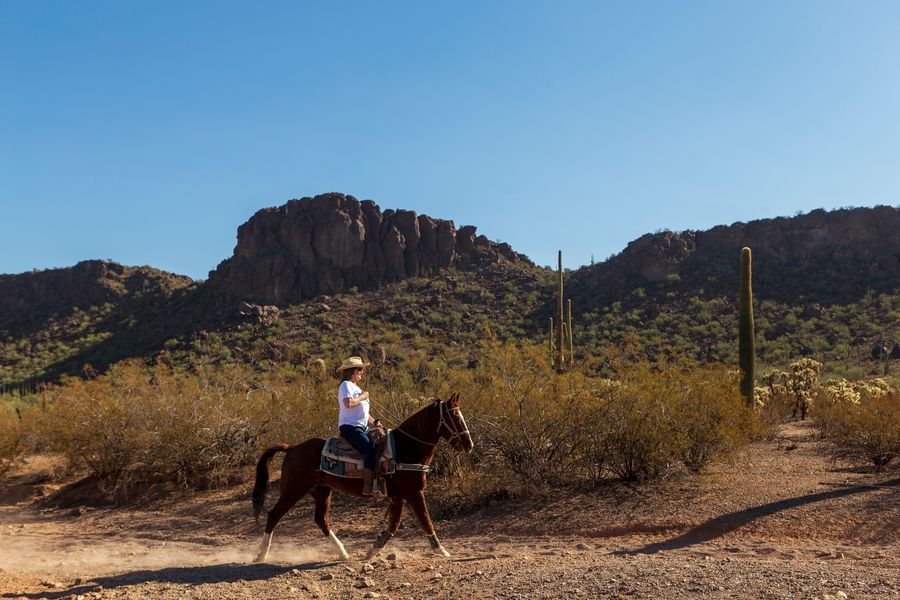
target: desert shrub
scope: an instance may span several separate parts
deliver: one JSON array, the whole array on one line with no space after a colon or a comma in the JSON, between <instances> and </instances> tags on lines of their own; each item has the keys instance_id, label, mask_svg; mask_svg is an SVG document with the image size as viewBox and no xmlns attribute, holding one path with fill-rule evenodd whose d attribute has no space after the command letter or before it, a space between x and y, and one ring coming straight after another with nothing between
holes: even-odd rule
<instances>
[{"instance_id":1,"label":"desert shrub","mask_svg":"<svg viewBox=\"0 0 900 600\"><path fill-rule=\"evenodd\" d=\"M579 372L557 373L552 367L545 347L530 345L519 346L490 342L485 348L483 364L477 369L458 372L451 385L465 394L465 413L473 415L468 424L476 439L475 461L494 466L499 470L505 468L517 475L524 488L530 490L571 480L582 471L589 425L586 420L587 410L591 400L591 390L588 379Z\"/></svg>"},{"instance_id":2,"label":"desert shrub","mask_svg":"<svg viewBox=\"0 0 900 600\"><path fill-rule=\"evenodd\" d=\"M126 486L132 479L161 478L189 487L214 485L226 480L233 467L252 462L261 445L296 441L324 430L322 377L271 383L262 375L240 365L182 373L160 364L150 369L139 363L119 364L108 373L93 380L69 379L47 393L46 409L39 413L39 436L48 447L64 454L72 467L88 469L110 493Z\"/></svg>"},{"instance_id":3,"label":"desert shrub","mask_svg":"<svg viewBox=\"0 0 900 600\"><path fill-rule=\"evenodd\" d=\"M0 404L0 477L6 474L25 450L24 437L21 425L20 420L13 409L5 404Z\"/></svg>"},{"instance_id":4,"label":"desert shrub","mask_svg":"<svg viewBox=\"0 0 900 600\"><path fill-rule=\"evenodd\" d=\"M723 369L701 368L685 369L675 365L640 362L617 366L615 381L572 370L559 374L551 366L545 347L496 344L486 349L484 364L452 382L466 392L466 411L474 411L469 425L476 437L475 463L499 465L516 474L527 490L568 482L599 480L610 475L625 479L640 480L652 479L678 464L695 471L747 444L754 416L739 397L736 374Z\"/></svg>"},{"instance_id":5,"label":"desert shrub","mask_svg":"<svg viewBox=\"0 0 900 600\"><path fill-rule=\"evenodd\" d=\"M621 385L615 387L597 414L599 447L603 451L607 468L619 478L638 480L653 479L678 464L696 472L713 461L726 457L748 443L754 415L739 396L736 373L724 369L708 368L684 369L665 364L654 365L644 362L619 369L618 376Z\"/></svg>"},{"instance_id":6,"label":"desert shrub","mask_svg":"<svg viewBox=\"0 0 900 600\"><path fill-rule=\"evenodd\" d=\"M871 464L878 469L885 467L900 456L900 390L887 388L883 381L876 380L872 382L843 382L827 387L819 396L827 401L817 403L816 422L834 459L850 462L863 462Z\"/></svg>"},{"instance_id":7,"label":"desert shrub","mask_svg":"<svg viewBox=\"0 0 900 600\"><path fill-rule=\"evenodd\" d=\"M478 360L449 362L422 351L409 353L401 363L383 359L369 370L363 387L371 392L373 414L392 427L436 397L460 392L466 417L476 445L471 455L439 450L433 463L436 481L464 504L466 494L490 499L572 483L595 481L611 476L629 479L651 479L674 467L697 470L746 444L751 414L739 397L736 374L725 370L643 362L613 368L616 379L599 378L594 370L603 360L583 361L586 370L554 371L544 346L505 344L489 336L489 341L472 353ZM263 447L336 434L336 378L330 365L310 367L306 358L297 365L271 363L267 368L236 363L201 365L187 371L168 365L125 362L92 379L69 379L43 393L26 416L32 427L33 446L63 452L72 467L89 471L111 492L125 490L133 479L171 480L185 487L204 487L225 482L244 465L252 464Z\"/></svg>"}]
</instances>

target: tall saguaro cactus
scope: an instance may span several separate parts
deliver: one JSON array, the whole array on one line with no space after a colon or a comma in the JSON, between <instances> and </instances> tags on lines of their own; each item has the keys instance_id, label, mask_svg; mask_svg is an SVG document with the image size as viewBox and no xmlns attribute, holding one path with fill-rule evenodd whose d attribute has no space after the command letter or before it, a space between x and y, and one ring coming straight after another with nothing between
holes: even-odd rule
<instances>
[{"instance_id":1,"label":"tall saguaro cactus","mask_svg":"<svg viewBox=\"0 0 900 600\"><path fill-rule=\"evenodd\" d=\"M748 405L753 406L754 401L755 359L754 321L753 317L751 275L751 249L745 246L741 252L741 263L739 309L739 354L740 376L740 390Z\"/></svg>"},{"instance_id":2,"label":"tall saguaro cactus","mask_svg":"<svg viewBox=\"0 0 900 600\"><path fill-rule=\"evenodd\" d=\"M559 372L564 371L566 366L574 364L574 351L572 321L572 299L565 300L563 279L562 254L561 249L558 253L558 278L556 322L552 316L549 320L549 346L551 365Z\"/></svg>"},{"instance_id":3,"label":"tall saguaro cactus","mask_svg":"<svg viewBox=\"0 0 900 600\"><path fill-rule=\"evenodd\" d=\"M557 302L558 308L557 313L559 326L557 332L557 369L561 371L564 367L565 356L564 345L566 340L564 322L564 295L563 280L562 257L562 251L558 250L558 295Z\"/></svg>"}]
</instances>

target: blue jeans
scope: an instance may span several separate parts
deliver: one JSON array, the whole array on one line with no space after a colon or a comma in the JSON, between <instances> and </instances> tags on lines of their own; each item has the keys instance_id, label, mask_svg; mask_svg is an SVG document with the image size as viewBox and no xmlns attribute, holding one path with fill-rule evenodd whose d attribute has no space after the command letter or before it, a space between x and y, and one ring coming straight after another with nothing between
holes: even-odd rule
<instances>
[{"instance_id":1,"label":"blue jeans","mask_svg":"<svg viewBox=\"0 0 900 600\"><path fill-rule=\"evenodd\" d=\"M374 469L376 462L376 450L374 445L369 438L364 428L359 426L347 425L341 425L339 429L341 436L351 444L354 448L363 453L364 457L363 460L365 469Z\"/></svg>"}]
</instances>

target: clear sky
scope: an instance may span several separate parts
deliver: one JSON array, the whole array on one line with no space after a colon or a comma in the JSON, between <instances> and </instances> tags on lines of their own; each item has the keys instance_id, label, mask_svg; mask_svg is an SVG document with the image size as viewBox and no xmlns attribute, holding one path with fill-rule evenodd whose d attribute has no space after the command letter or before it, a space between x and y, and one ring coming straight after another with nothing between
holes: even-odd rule
<instances>
[{"instance_id":1,"label":"clear sky","mask_svg":"<svg viewBox=\"0 0 900 600\"><path fill-rule=\"evenodd\" d=\"M260 208L332 190L374 200L383 208L403 208L473 226L545 265L553 264L560 248L569 268L604 259L644 233L665 229L705 229L715 225L840 206L900 205L900 1L624 1L438 1L306 2L0 0L0 274L70 265L87 258L108 258L128 265L147 265L200 278L233 253L237 227Z\"/></svg>"}]
</instances>

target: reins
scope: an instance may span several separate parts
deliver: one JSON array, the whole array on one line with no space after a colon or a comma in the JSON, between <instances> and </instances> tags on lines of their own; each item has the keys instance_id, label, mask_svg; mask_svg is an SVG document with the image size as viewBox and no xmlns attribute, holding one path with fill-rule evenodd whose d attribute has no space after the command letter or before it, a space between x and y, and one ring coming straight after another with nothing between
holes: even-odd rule
<instances>
[{"instance_id":1,"label":"reins","mask_svg":"<svg viewBox=\"0 0 900 600\"><path fill-rule=\"evenodd\" d=\"M451 434L449 440L456 440L460 439L464 436L470 436L470 433L465 425L465 421L459 408L448 408L445 410L446 400L440 400L438 404L439 415L439 419L436 431L439 433L442 427L446 427ZM401 428L404 423L399 423L393 431L401 433L419 443L430 446L436 446L440 441L440 437L433 443L422 440ZM458 429L453 419L445 418L445 413L450 411L455 411L463 422L463 429ZM386 410L379 404L370 399L370 401L378 410L387 413L391 412Z\"/></svg>"}]
</instances>

